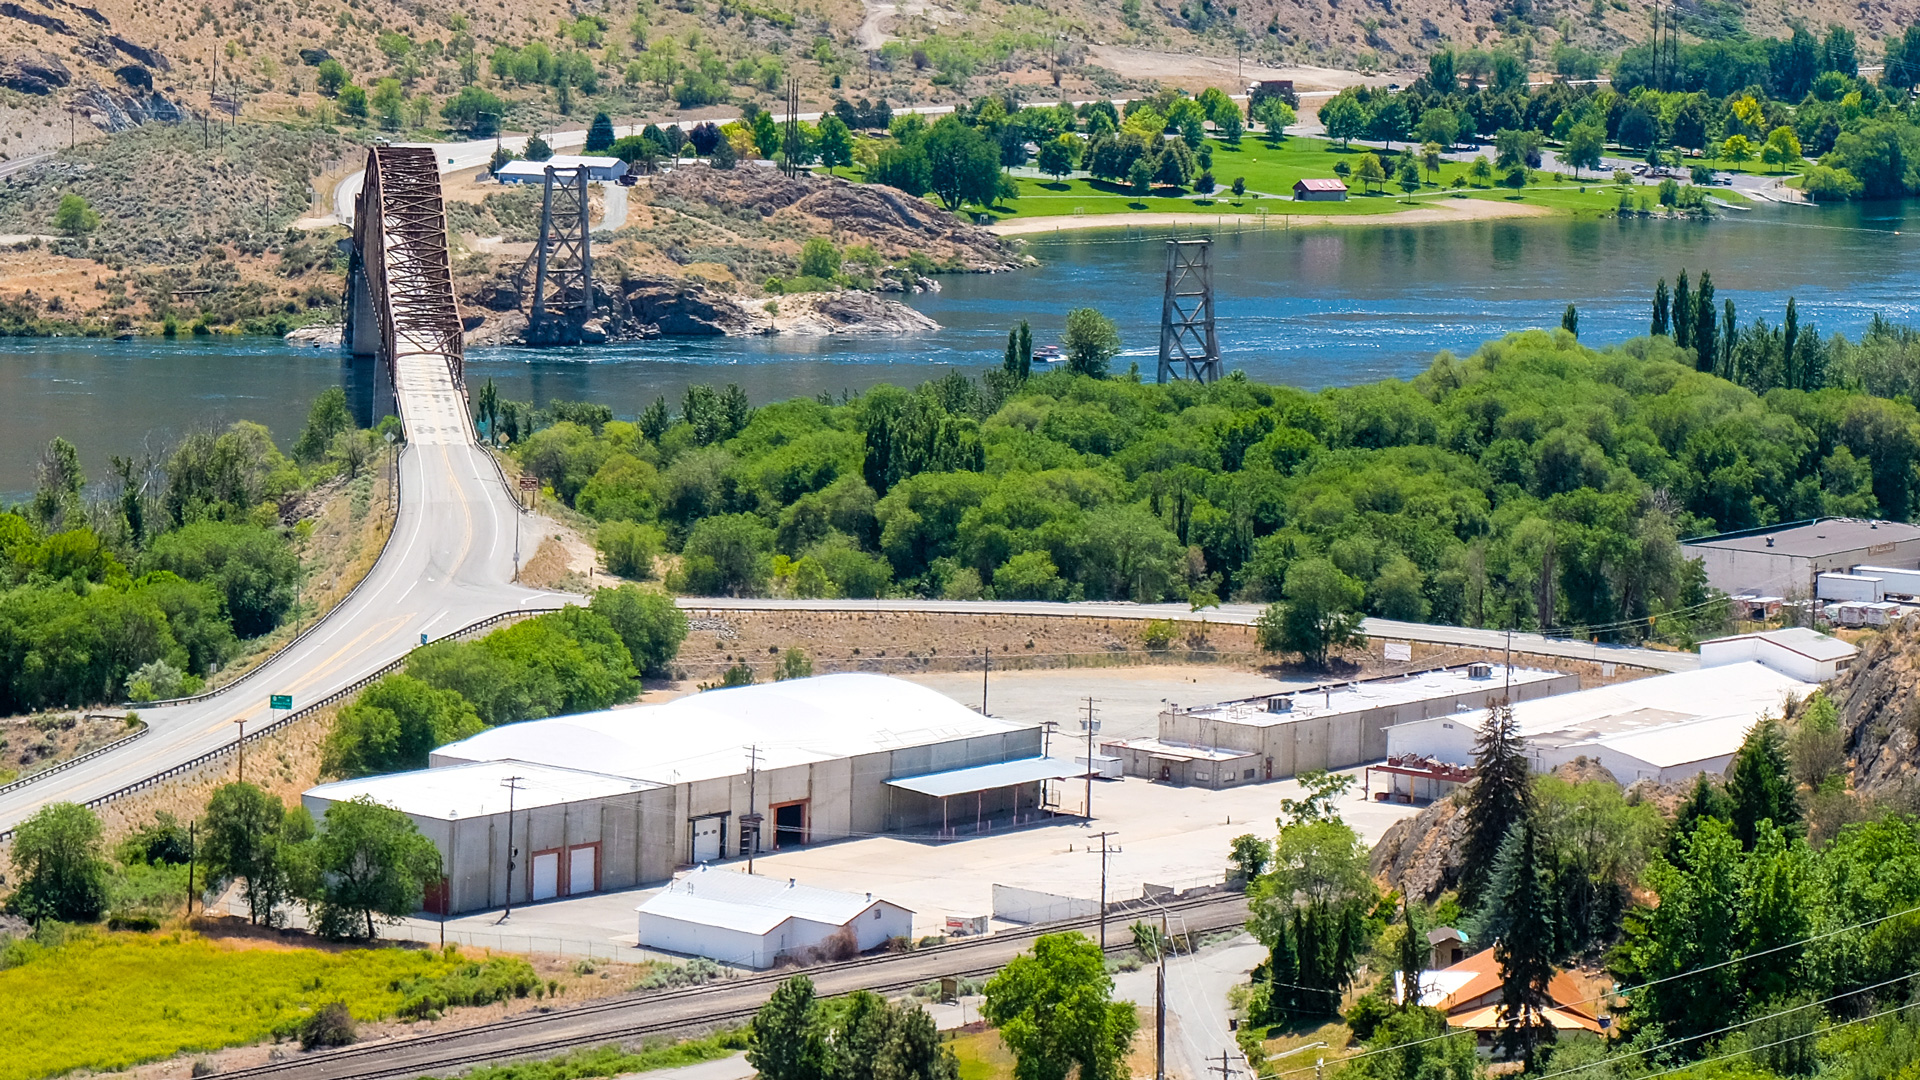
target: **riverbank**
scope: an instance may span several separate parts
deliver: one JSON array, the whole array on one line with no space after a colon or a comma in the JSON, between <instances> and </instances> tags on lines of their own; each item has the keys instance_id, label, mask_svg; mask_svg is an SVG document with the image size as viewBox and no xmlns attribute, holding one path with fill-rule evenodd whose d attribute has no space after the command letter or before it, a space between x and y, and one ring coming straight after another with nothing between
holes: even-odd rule
<instances>
[{"instance_id":1,"label":"riverbank","mask_svg":"<svg viewBox=\"0 0 1920 1080\"><path fill-rule=\"evenodd\" d=\"M1097 229L1199 227L1240 232L1279 231L1310 227L1436 224L1495 219L1552 216L1566 211L1531 202L1464 199L1425 200L1423 205L1388 213L1335 215L1307 213L1297 214L1271 210L1261 213L1149 212L1013 219L988 227L1002 237Z\"/></svg>"}]
</instances>

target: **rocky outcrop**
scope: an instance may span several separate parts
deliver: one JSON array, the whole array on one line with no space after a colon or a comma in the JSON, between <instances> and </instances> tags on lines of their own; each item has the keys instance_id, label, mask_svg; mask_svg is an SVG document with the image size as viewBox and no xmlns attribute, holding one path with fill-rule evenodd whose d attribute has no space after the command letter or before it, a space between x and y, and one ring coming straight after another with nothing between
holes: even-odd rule
<instances>
[{"instance_id":1,"label":"rocky outcrop","mask_svg":"<svg viewBox=\"0 0 1920 1080\"><path fill-rule=\"evenodd\" d=\"M1429 902L1459 882L1465 836L1464 818L1457 798L1446 798L1432 804L1413 817L1394 822L1372 849L1369 868L1373 877L1387 888Z\"/></svg>"},{"instance_id":2,"label":"rocky outcrop","mask_svg":"<svg viewBox=\"0 0 1920 1080\"><path fill-rule=\"evenodd\" d=\"M304 347L337 349L341 347L345 327L340 324L310 326L298 328L284 335L284 340L290 344Z\"/></svg>"},{"instance_id":3,"label":"rocky outcrop","mask_svg":"<svg viewBox=\"0 0 1920 1080\"><path fill-rule=\"evenodd\" d=\"M59 58L43 50L19 50L0 55L0 87L37 95L46 95L71 83L71 72Z\"/></svg>"},{"instance_id":4,"label":"rocky outcrop","mask_svg":"<svg viewBox=\"0 0 1920 1080\"><path fill-rule=\"evenodd\" d=\"M1836 679L1828 691L1841 711L1840 728L1851 763L1854 792L1865 799L1890 799L1913 794L1920 785L1920 629L1909 619L1856 642L1860 649L1851 666Z\"/></svg>"},{"instance_id":5,"label":"rocky outcrop","mask_svg":"<svg viewBox=\"0 0 1920 1080\"><path fill-rule=\"evenodd\" d=\"M769 325L761 332L805 336L852 335L899 335L919 333L939 329L934 320L900 302L870 293L847 290L835 292L802 294L782 297L759 305Z\"/></svg>"},{"instance_id":6,"label":"rocky outcrop","mask_svg":"<svg viewBox=\"0 0 1920 1080\"><path fill-rule=\"evenodd\" d=\"M632 321L652 327L662 335L687 336L743 335L757 333L752 317L737 301L702 284L662 278L627 278L621 286Z\"/></svg>"}]
</instances>

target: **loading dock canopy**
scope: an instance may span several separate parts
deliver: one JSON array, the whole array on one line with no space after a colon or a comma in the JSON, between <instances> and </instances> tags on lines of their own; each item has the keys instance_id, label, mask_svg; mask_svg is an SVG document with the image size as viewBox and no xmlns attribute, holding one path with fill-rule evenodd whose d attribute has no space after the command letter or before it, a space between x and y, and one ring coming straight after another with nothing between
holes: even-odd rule
<instances>
[{"instance_id":1,"label":"loading dock canopy","mask_svg":"<svg viewBox=\"0 0 1920 1080\"><path fill-rule=\"evenodd\" d=\"M1035 757L885 781L890 786L937 798L987 791L1040 781L1084 776L1088 768L1083 764L1042 757Z\"/></svg>"}]
</instances>

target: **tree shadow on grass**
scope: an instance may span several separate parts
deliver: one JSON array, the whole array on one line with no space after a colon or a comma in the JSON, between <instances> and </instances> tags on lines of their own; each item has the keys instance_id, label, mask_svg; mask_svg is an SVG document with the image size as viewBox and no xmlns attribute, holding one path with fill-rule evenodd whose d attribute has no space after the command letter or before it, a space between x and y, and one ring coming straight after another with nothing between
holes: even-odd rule
<instances>
[{"instance_id":1,"label":"tree shadow on grass","mask_svg":"<svg viewBox=\"0 0 1920 1080\"><path fill-rule=\"evenodd\" d=\"M1063 181L1052 181L1050 182L1041 182L1037 186L1046 190L1058 192L1067 192L1071 190L1071 185Z\"/></svg>"}]
</instances>

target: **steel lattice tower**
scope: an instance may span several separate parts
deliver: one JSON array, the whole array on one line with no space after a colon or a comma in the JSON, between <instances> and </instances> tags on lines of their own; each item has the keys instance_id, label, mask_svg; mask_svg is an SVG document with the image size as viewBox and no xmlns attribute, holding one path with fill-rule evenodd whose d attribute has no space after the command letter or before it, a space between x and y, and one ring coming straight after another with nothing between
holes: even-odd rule
<instances>
[{"instance_id":1,"label":"steel lattice tower","mask_svg":"<svg viewBox=\"0 0 1920 1080\"><path fill-rule=\"evenodd\" d=\"M1210 384L1223 374L1216 335L1210 260L1211 240L1168 240L1157 380L1161 384L1178 377Z\"/></svg>"},{"instance_id":2,"label":"steel lattice tower","mask_svg":"<svg viewBox=\"0 0 1920 1080\"><path fill-rule=\"evenodd\" d=\"M526 338L529 344L560 344L580 342L584 323L593 315L594 303L588 196L588 176L586 168L560 169L550 165L545 170L540 237L528 261L536 267Z\"/></svg>"}]
</instances>

